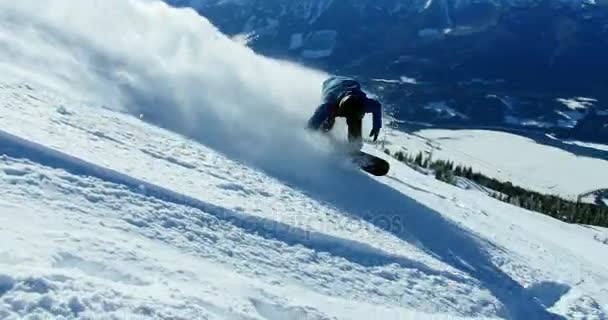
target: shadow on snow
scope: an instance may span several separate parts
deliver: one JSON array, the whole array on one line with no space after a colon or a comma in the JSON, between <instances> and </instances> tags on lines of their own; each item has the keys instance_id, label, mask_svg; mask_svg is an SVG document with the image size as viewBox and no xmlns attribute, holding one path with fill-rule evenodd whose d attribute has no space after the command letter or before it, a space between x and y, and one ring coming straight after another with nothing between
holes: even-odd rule
<instances>
[{"instance_id":1,"label":"shadow on snow","mask_svg":"<svg viewBox=\"0 0 608 320\"><path fill-rule=\"evenodd\" d=\"M545 310L540 301L517 282L493 264L488 253L484 248L492 246L479 238L445 218L437 212L357 170L332 170L332 176L320 183L308 180L294 181L293 176L289 177L273 174L279 178L286 180L317 199L331 204L351 214L366 220L404 240L416 245L431 255L459 270L463 271L476 279L498 299L506 307L502 316L514 319L559 319L563 318Z\"/></svg>"},{"instance_id":2,"label":"shadow on snow","mask_svg":"<svg viewBox=\"0 0 608 320\"><path fill-rule=\"evenodd\" d=\"M148 114L147 120L154 124L187 136L217 151L225 153L228 157L245 162L253 166L320 201L330 204L391 233L401 239L417 246L431 255L478 280L487 289L505 306L500 316L513 319L564 319L561 316L548 312L538 298L492 263L489 253L484 249L492 245L445 218L439 213L390 187L375 180L358 170L344 167L336 163L323 164L319 171L327 174L324 179L318 179L318 173L311 177L307 172L297 172L297 168L291 170L281 162L279 166L276 161L268 161L269 158L249 159L238 151L215 138L197 131L184 129L177 123L164 117L162 113L156 114Z\"/></svg>"},{"instance_id":3,"label":"shadow on snow","mask_svg":"<svg viewBox=\"0 0 608 320\"><path fill-rule=\"evenodd\" d=\"M386 252L363 243L333 236L318 232L311 231L304 226L300 227L302 221L290 221L282 222L232 210L209 203L124 174L86 161L4 132L0 130L0 155L26 159L54 168L65 170L72 174L82 176L89 176L127 187L132 192L164 201L195 208L216 218L221 222L229 223L240 228L245 231L268 239L281 241L289 245L301 245L318 252L326 252L363 266L371 267L398 264L406 268L415 269L429 275L442 276L455 281L463 282L470 281L465 277L442 271L436 270L420 262Z\"/></svg>"},{"instance_id":4,"label":"shadow on snow","mask_svg":"<svg viewBox=\"0 0 608 320\"><path fill-rule=\"evenodd\" d=\"M492 263L489 254L485 249L489 244L448 220L437 212L357 170L330 163L321 171L327 174L325 179L311 178L304 173L299 173L258 160L256 167L319 200L345 211L354 216L372 223L376 226L406 241L414 244L431 255L476 279L505 306L501 316L516 319L560 319L561 317L548 312L537 298ZM299 244L317 251L324 251L362 265L372 266L396 263L406 268L414 268L431 275L440 275L462 282L467 280L447 272L437 271L419 262L399 256L392 255L362 243L313 232L287 224L226 209L82 160L0 131L0 153L16 157L26 158L48 166L64 169L74 174L92 176L111 182L124 185L134 192L141 193L166 201L194 207L248 231L293 245ZM218 151L227 150L220 145L211 145ZM204 138L198 137L198 141L205 142Z\"/></svg>"}]
</instances>

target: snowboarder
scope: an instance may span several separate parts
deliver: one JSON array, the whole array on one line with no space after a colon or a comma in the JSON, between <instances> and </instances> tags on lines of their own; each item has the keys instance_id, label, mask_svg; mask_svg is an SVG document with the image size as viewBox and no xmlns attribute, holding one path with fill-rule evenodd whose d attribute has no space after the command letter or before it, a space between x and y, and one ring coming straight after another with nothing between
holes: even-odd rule
<instances>
[{"instance_id":1,"label":"snowboarder","mask_svg":"<svg viewBox=\"0 0 608 320\"><path fill-rule=\"evenodd\" d=\"M382 106L378 101L370 98L362 91L360 83L351 78L337 76L333 76L323 82L322 89L323 102L316 110L308 122L308 128L314 130L320 130L324 132L330 131L334 126L336 117L345 117L348 128L348 141L356 146L360 149L362 146L362 121L366 113L373 113L373 127L369 135L376 142L382 125Z\"/></svg>"}]
</instances>

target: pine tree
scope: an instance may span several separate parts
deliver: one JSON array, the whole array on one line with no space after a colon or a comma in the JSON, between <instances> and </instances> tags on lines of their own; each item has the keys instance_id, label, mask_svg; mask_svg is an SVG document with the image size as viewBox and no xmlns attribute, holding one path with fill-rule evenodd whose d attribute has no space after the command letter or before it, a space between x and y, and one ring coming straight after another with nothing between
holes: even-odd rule
<instances>
[{"instance_id":1,"label":"pine tree","mask_svg":"<svg viewBox=\"0 0 608 320\"><path fill-rule=\"evenodd\" d=\"M484 175L478 172L474 172L472 168L465 165L456 165L450 160L440 160L432 161L421 151L415 155L402 151L394 153L393 157L400 161L431 168L434 172L436 179L449 183L453 183L456 176L464 177L497 192L491 192L490 196L504 202L553 217L569 223L585 224L608 227L608 209L594 205L567 200L554 195L547 195L531 191L515 185L508 181L504 182ZM385 150L385 153L391 151Z\"/></svg>"},{"instance_id":2,"label":"pine tree","mask_svg":"<svg viewBox=\"0 0 608 320\"><path fill-rule=\"evenodd\" d=\"M473 172L471 167L467 167L465 170L465 178L469 179L470 180L474 179L473 178Z\"/></svg>"},{"instance_id":3,"label":"pine tree","mask_svg":"<svg viewBox=\"0 0 608 320\"><path fill-rule=\"evenodd\" d=\"M401 151L399 151L395 153L395 158L399 161L403 162L404 161L406 157L404 153Z\"/></svg>"},{"instance_id":4,"label":"pine tree","mask_svg":"<svg viewBox=\"0 0 608 320\"><path fill-rule=\"evenodd\" d=\"M423 162L423 156L422 152L419 152L415 158L414 163L419 166L422 166Z\"/></svg>"},{"instance_id":5,"label":"pine tree","mask_svg":"<svg viewBox=\"0 0 608 320\"><path fill-rule=\"evenodd\" d=\"M445 173L445 181L449 183L454 183L455 179L453 172L451 169L447 169Z\"/></svg>"},{"instance_id":6,"label":"pine tree","mask_svg":"<svg viewBox=\"0 0 608 320\"><path fill-rule=\"evenodd\" d=\"M462 169L460 165L459 165L455 168L454 173L457 176L462 176Z\"/></svg>"}]
</instances>

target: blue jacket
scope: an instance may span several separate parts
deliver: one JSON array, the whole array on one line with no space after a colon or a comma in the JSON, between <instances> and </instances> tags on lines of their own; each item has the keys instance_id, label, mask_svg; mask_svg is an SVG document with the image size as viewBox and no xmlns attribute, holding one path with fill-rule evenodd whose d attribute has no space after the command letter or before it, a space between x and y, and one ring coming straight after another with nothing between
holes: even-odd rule
<instances>
[{"instance_id":1,"label":"blue jacket","mask_svg":"<svg viewBox=\"0 0 608 320\"><path fill-rule=\"evenodd\" d=\"M340 100L347 95L358 95L366 97L364 105L364 113L373 113L373 129L380 129L382 126L382 111L381 104L376 100L367 98L366 94L362 91L359 83L355 79L345 77L333 76L323 82L322 89L323 103L318 107L308 123L308 127L317 131L324 122L332 117L335 113Z\"/></svg>"}]
</instances>

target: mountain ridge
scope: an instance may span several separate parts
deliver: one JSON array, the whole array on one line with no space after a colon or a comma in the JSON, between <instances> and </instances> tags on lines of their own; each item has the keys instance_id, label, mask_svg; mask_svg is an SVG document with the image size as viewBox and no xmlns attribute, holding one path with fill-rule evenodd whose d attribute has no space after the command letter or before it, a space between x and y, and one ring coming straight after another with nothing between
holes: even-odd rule
<instances>
[{"instance_id":1,"label":"mountain ridge","mask_svg":"<svg viewBox=\"0 0 608 320\"><path fill-rule=\"evenodd\" d=\"M361 0L346 3L326 0L276 1L190 1L168 0L172 5L190 6L212 21L222 32L242 38L251 48L265 55L291 60L329 72L356 76L381 94L387 105L398 112L397 117L408 120L432 122L437 124L452 123L522 127L552 133L556 131L565 132L567 136L577 136L577 122L588 115L587 110L573 115L562 99L593 98L592 108L600 112L607 110L608 59L604 58L608 50L608 2L547 0L533 1L376 1ZM598 142L608 141L605 131L594 131ZM440 102L450 107L441 111L431 106ZM390 80L379 83L373 79ZM402 81L405 77L415 81Z\"/></svg>"}]
</instances>

